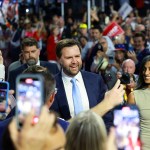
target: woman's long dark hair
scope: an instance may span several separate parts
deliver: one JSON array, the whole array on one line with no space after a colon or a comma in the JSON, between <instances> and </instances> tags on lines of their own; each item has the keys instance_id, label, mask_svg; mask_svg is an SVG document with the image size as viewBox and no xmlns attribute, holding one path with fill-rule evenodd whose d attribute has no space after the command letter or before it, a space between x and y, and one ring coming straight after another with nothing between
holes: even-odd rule
<instances>
[{"instance_id":1,"label":"woman's long dark hair","mask_svg":"<svg viewBox=\"0 0 150 150\"><path fill-rule=\"evenodd\" d=\"M143 71L145 67L145 65L149 60L150 62L150 55L149 55L145 57L144 58L142 61L140 68L139 78L137 84L137 88L135 89L140 89L148 87L147 86L147 85L144 80L143 75Z\"/></svg>"}]
</instances>

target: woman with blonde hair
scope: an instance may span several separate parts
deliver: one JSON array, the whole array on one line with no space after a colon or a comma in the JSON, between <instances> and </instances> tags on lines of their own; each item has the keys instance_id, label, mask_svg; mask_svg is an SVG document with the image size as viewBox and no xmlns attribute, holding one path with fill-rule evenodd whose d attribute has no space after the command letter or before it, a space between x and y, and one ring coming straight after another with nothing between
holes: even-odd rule
<instances>
[{"instance_id":1,"label":"woman with blonde hair","mask_svg":"<svg viewBox=\"0 0 150 150\"><path fill-rule=\"evenodd\" d=\"M95 113L91 111L86 111L77 115L72 121L66 133L67 141L66 145L65 150L106 150L107 148L106 142L107 138L107 135L105 126L103 121L102 118ZM114 150L112 145L111 149L112 148Z\"/></svg>"}]
</instances>

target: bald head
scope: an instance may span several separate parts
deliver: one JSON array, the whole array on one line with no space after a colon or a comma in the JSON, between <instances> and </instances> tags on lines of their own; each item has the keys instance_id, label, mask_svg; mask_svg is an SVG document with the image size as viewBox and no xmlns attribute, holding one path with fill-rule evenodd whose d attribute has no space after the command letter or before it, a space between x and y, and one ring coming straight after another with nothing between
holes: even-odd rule
<instances>
[{"instance_id":1,"label":"bald head","mask_svg":"<svg viewBox=\"0 0 150 150\"><path fill-rule=\"evenodd\" d=\"M125 59L127 60L123 61L122 66L123 72L129 73L130 74L134 74L135 70L135 65L134 61L130 59Z\"/></svg>"}]
</instances>

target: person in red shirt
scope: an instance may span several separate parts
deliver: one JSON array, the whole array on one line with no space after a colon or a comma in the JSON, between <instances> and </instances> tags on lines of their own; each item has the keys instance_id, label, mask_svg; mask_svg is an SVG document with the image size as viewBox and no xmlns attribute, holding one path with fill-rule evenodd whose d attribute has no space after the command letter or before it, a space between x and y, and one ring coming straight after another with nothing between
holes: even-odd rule
<instances>
[{"instance_id":1,"label":"person in red shirt","mask_svg":"<svg viewBox=\"0 0 150 150\"><path fill-rule=\"evenodd\" d=\"M59 40L60 40L59 31L59 27L57 25L53 25L51 29L51 33L49 37L48 36L47 45L47 49L46 47L47 53L47 57L48 61L52 62L57 63L56 55L55 50L56 45Z\"/></svg>"}]
</instances>

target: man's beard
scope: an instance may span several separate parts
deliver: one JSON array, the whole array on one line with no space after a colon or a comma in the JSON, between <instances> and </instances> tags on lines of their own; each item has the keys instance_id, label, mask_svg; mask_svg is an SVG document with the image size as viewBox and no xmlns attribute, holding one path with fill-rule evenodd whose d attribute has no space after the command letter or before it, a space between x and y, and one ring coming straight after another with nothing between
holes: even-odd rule
<instances>
[{"instance_id":1,"label":"man's beard","mask_svg":"<svg viewBox=\"0 0 150 150\"><path fill-rule=\"evenodd\" d=\"M37 62L35 58L31 58L26 61L26 62L28 66L31 66L36 65Z\"/></svg>"},{"instance_id":2,"label":"man's beard","mask_svg":"<svg viewBox=\"0 0 150 150\"><path fill-rule=\"evenodd\" d=\"M80 71L82 67L82 65L79 65L78 68L79 69L75 72L71 71L69 67L61 66L65 74L71 77L72 77L78 74L79 70Z\"/></svg>"}]
</instances>

